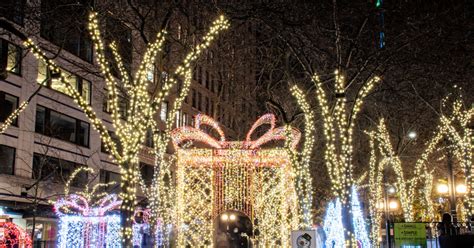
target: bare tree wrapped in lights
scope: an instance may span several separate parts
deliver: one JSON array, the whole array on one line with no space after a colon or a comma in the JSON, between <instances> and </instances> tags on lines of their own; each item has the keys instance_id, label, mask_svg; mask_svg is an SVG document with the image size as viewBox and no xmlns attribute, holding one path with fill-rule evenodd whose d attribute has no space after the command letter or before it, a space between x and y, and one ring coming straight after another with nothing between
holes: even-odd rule
<instances>
[{"instance_id":1,"label":"bare tree wrapped in lights","mask_svg":"<svg viewBox=\"0 0 474 248\"><path fill-rule=\"evenodd\" d=\"M403 210L405 220L409 222L413 221L412 201L413 195L408 194L408 189L410 188L404 174L401 161L398 155L394 150L393 146L392 146L384 119L380 119L376 132L369 133L371 140L375 139L378 143L378 149L382 159L378 167L382 166L382 168L378 168L376 171L383 173L384 166L388 166L393 168L395 172L396 176L396 187L400 196L401 206ZM371 174L374 174L380 177L377 172L371 172ZM371 148L375 149L374 144L371 144ZM375 190L376 194L379 193L380 190ZM375 150L370 153L374 156ZM375 169L375 166L371 166L371 169ZM385 182L377 181L382 184ZM375 185L375 187L380 187L379 185ZM372 157L371 160L372 163Z\"/></svg>"},{"instance_id":2,"label":"bare tree wrapped in lights","mask_svg":"<svg viewBox=\"0 0 474 248\"><path fill-rule=\"evenodd\" d=\"M335 108L331 112L331 104L323 84L317 75L312 76L312 80L316 89L316 99L321 109L324 130L324 134L326 141L324 156L334 195L340 198L343 208L343 218L344 226L348 234L345 240L353 240L353 226L351 221L350 208L351 187L355 182L353 175L353 166L352 159L353 153L352 140L355 121L365 99L369 93L380 80L380 77L373 77L363 84L358 90L352 105L347 104L349 101L346 94L350 85L346 85L344 77L337 69L335 72L335 98L333 104ZM305 96L297 88L293 88L292 92L300 106L304 109ZM311 119L306 124L309 129L314 126ZM305 132L305 139L309 138Z\"/></svg>"},{"instance_id":3,"label":"bare tree wrapped in lights","mask_svg":"<svg viewBox=\"0 0 474 248\"><path fill-rule=\"evenodd\" d=\"M305 119L304 138L304 143L302 152L298 154L295 150L291 149L289 145L286 146L288 151L291 156L291 160L296 176L296 186L301 213L299 213L300 219L299 223L301 228L306 229L311 228L312 220L312 215L311 211L312 205L312 178L310 172L310 164L311 154L314 144L314 114L311 110L309 103L306 100L301 90L295 85L290 89L292 94L296 99L299 106L303 111ZM290 144L291 139L287 138L287 144ZM288 132L288 137L291 137Z\"/></svg>"},{"instance_id":4,"label":"bare tree wrapped in lights","mask_svg":"<svg viewBox=\"0 0 474 248\"><path fill-rule=\"evenodd\" d=\"M120 76L118 80L112 75L110 64L105 55L105 47L102 40L96 13L92 12L89 17L89 29L94 44L97 61L106 82L108 104L111 110L112 122L119 141L112 140L105 125L92 108L76 89L67 80L55 62L48 58L46 54L30 39L25 40L25 46L32 51L35 56L46 64L50 70L58 74L59 80L65 87L68 93L84 112L91 122L92 126L99 132L102 141L116 163L120 165L121 171L121 192L120 196L123 202L121 206L123 229L122 233L124 244L127 248L131 241L132 231L131 227L134 210L136 203L136 191L139 181L139 153L146 135L147 127L158 128L153 118L162 102L177 81L174 77L183 77L186 90L182 90L180 97L181 101L186 95L190 83L191 67L203 50L208 48L218 33L228 27L228 21L222 15L216 20L204 38L202 43L197 45L185 58L182 65L177 67L174 76L169 77L159 92L155 95L149 93L150 81L146 79L147 69L151 67L165 40L166 31L158 32L156 40L148 45L134 77L130 77L125 70L120 56L114 43L110 45ZM129 107L126 120L122 119L119 107L119 89L122 94L126 94ZM16 111L7 119L13 119L26 107L27 102ZM160 151L164 151L168 140L164 138L159 143ZM175 101L175 111L180 108L180 101ZM119 151L117 141L123 148ZM2 132L7 127L2 127Z\"/></svg>"},{"instance_id":5,"label":"bare tree wrapped in lights","mask_svg":"<svg viewBox=\"0 0 474 248\"><path fill-rule=\"evenodd\" d=\"M426 178L425 182L427 182L431 175L427 167L429 156L435 152L437 147L441 144L446 140L448 141L447 152L452 153L463 171L464 171L467 188L467 197L464 198L468 211L468 216L474 216L474 181L472 177L473 143L473 131L469 125L474 116L474 108L465 107L462 96L460 96L452 102L452 107L448 108L449 97L444 98L441 107L442 112L438 113L440 121L434 136L430 141L425 151L415 165L415 175L410 190L410 194L414 194L420 182L420 178ZM431 189L427 189L425 185L424 195L425 194L426 202L431 202Z\"/></svg>"}]
</instances>

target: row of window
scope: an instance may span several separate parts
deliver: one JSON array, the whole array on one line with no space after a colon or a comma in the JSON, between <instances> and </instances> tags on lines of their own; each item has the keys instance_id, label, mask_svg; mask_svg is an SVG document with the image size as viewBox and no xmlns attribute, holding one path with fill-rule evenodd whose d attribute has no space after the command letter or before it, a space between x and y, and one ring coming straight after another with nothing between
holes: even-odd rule
<instances>
[{"instance_id":1,"label":"row of window","mask_svg":"<svg viewBox=\"0 0 474 248\"><path fill-rule=\"evenodd\" d=\"M21 75L22 48L12 43L2 39L0 39L0 71ZM38 61L38 73L37 80L38 84L42 84L47 87L55 90L64 94L69 95L64 84L59 81L59 79L51 77L51 71L43 61ZM66 81L71 85L79 92L86 102L91 103L91 82L69 72L62 70L63 75L65 75Z\"/></svg>"},{"instance_id":2,"label":"row of window","mask_svg":"<svg viewBox=\"0 0 474 248\"><path fill-rule=\"evenodd\" d=\"M63 184L67 182L74 171L81 167L86 166L81 164L42 154L34 153L33 157L32 172L32 178L37 180ZM15 165L16 149L5 145L0 145L0 174L15 175ZM105 170L100 170L99 179L100 183L105 183L116 182L116 184L108 186L106 190L112 190L120 185L121 177L119 173ZM147 186L151 185L154 171L154 166L140 162L139 167L144 181ZM89 179L87 172L79 172L71 183L71 186L76 187L82 187L87 184Z\"/></svg>"},{"instance_id":3,"label":"row of window","mask_svg":"<svg viewBox=\"0 0 474 248\"><path fill-rule=\"evenodd\" d=\"M47 65L40 60L38 68L38 73L37 82L47 87L67 95L69 94L64 85L55 78L51 78L51 72ZM4 40L1 40L2 48L7 49L8 56L2 56L6 61L8 71L21 73L21 49L18 47ZM91 82L64 70L61 72L65 75L67 82L75 88L90 105L91 101ZM214 101L207 96L203 97L202 93L192 88L191 101L192 107L211 116L216 116ZM205 84L208 89L214 92L219 89L219 92L224 85L219 82L216 90L214 80L207 80L209 74L206 70ZM125 119L127 115L128 104L125 98L119 98L119 110L121 117ZM163 102L160 115L162 120L166 120L166 115L168 111L168 102ZM106 97L104 98L103 105L103 111L107 113L112 113ZM198 67L197 73L198 77L201 75L201 67ZM241 109L246 113L246 107L244 104ZM184 102L188 103L188 97L186 97ZM226 95L227 94L222 94L223 101ZM187 123L185 122L181 121L176 124L183 123ZM198 79L198 83L202 83L202 81ZM0 120L2 117L0 112L0 114ZM229 126L228 123L223 123ZM226 119L222 117L224 121Z\"/></svg>"},{"instance_id":4,"label":"row of window","mask_svg":"<svg viewBox=\"0 0 474 248\"><path fill-rule=\"evenodd\" d=\"M121 181L121 177L120 173L113 172L113 171L104 170L100 169L99 179L100 183L108 184L114 182L116 183L106 186L105 190L108 192L114 192L119 189L119 188ZM140 162L139 165L140 170L141 174L146 186L150 186L151 185L154 172L154 167L151 165L144 163Z\"/></svg>"},{"instance_id":5,"label":"row of window","mask_svg":"<svg viewBox=\"0 0 474 248\"><path fill-rule=\"evenodd\" d=\"M37 153L34 153L33 159L32 178L40 181L44 181L63 184L67 182L70 178L71 174L80 167L84 167L84 165L69 161ZM84 171L80 171L71 182L71 186L76 187L84 187L88 182L88 174Z\"/></svg>"},{"instance_id":6,"label":"row of window","mask_svg":"<svg viewBox=\"0 0 474 248\"><path fill-rule=\"evenodd\" d=\"M39 105L37 105L36 113L35 132L51 137L66 141L82 146L89 147L89 139L90 127L89 123L74 118L58 112Z\"/></svg>"},{"instance_id":7,"label":"row of window","mask_svg":"<svg viewBox=\"0 0 474 248\"><path fill-rule=\"evenodd\" d=\"M197 89L192 89L192 94L189 96L193 99L191 99L191 106L196 109L205 113L208 115L213 116L215 115L215 111L214 107L215 105L213 100L206 96L204 98L200 91L195 90Z\"/></svg>"},{"instance_id":8,"label":"row of window","mask_svg":"<svg viewBox=\"0 0 474 248\"><path fill-rule=\"evenodd\" d=\"M69 95L65 85L57 78L51 78L51 71L48 67L43 61L39 61L37 83L67 95ZM63 70L61 71L65 78L67 83L68 83L76 89L87 103L91 104L91 82L69 72Z\"/></svg>"},{"instance_id":9,"label":"row of window","mask_svg":"<svg viewBox=\"0 0 474 248\"><path fill-rule=\"evenodd\" d=\"M51 137L66 141L86 147L89 146L90 127L89 123L77 119L50 109L40 105L37 105L35 121L35 132ZM12 112L18 108L19 101L18 97L9 94L4 92L0 92L0 117L0 122L4 122ZM149 147L153 147L153 134L151 130L147 130L146 134L145 145ZM117 141L118 147L120 145L116 136L111 131L111 137ZM18 126L18 122L16 118L11 125ZM104 153L106 148L101 148ZM187 116L182 118L187 119ZM181 123L181 119L180 121L176 123Z\"/></svg>"},{"instance_id":10,"label":"row of window","mask_svg":"<svg viewBox=\"0 0 474 248\"><path fill-rule=\"evenodd\" d=\"M204 97L198 90L192 88L190 98L191 96L191 106L196 109L212 117L217 116L217 120L224 125L234 129L235 126L235 121L231 114L226 114L222 105L216 106L213 100L208 97ZM181 111L177 111L175 116L176 120L176 126L192 125L193 120L192 116L191 116L186 113L182 113ZM169 103L165 101L161 105L160 114L160 118L162 121L166 121L168 114ZM248 110L249 117L252 111L250 103L243 102L242 105L241 114L246 114ZM218 113L215 112L218 111Z\"/></svg>"}]
</instances>

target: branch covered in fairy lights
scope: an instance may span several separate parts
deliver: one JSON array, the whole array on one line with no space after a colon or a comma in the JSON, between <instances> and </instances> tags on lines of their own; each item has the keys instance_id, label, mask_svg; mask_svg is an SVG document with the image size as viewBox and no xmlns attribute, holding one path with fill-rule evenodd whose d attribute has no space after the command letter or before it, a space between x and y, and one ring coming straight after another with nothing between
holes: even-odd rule
<instances>
[{"instance_id":1,"label":"branch covered in fairy lights","mask_svg":"<svg viewBox=\"0 0 474 248\"><path fill-rule=\"evenodd\" d=\"M18 108L10 114L7 118L0 126L0 134L4 133L6 130L14 121L19 115L27 107L29 103L28 101L23 101Z\"/></svg>"}]
</instances>

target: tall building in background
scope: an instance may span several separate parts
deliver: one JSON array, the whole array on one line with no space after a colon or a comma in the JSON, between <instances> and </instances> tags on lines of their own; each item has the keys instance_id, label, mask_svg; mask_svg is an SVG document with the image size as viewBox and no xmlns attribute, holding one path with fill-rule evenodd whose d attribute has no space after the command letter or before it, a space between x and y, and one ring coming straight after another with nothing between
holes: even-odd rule
<instances>
[{"instance_id":1,"label":"tall building in background","mask_svg":"<svg viewBox=\"0 0 474 248\"><path fill-rule=\"evenodd\" d=\"M93 168L98 175L82 173L70 184L75 189L81 189L89 181L106 183L113 181L120 182L120 169L110 158L101 143L98 133L90 127L89 121L45 65L37 60L30 52L23 50L19 38L0 28L0 121L4 121L10 113L18 107L19 103L28 98L40 83L44 86L31 102L28 107L5 133L0 135L0 207L13 218L15 223L28 230L32 229L33 218L35 218L35 241L54 246L57 224L48 201L62 193L64 184L75 169L84 166ZM95 60L92 43L87 30L87 16L91 6L99 10L105 40L109 42L115 39L128 71L132 74L143 52L142 33L118 15L110 15L111 11L105 11L108 6L94 6L91 0L54 0L30 1L4 0L0 5L1 18L8 21L17 29L40 44L63 70L69 81L89 103L108 127L112 136L114 131L110 121L110 111L105 100L105 84L100 74ZM204 113L218 120L224 128L227 139L242 139L257 115L255 97L255 38L252 24L245 23L234 26L203 54L195 68L191 89L181 110L176 116L169 116L168 112L180 87L176 87L168 99L160 108L160 114L156 117L163 129L166 118L176 118L176 126L191 125L195 114ZM169 23L170 35L163 54L156 62L156 66L150 69L148 76L157 86L170 74L188 49L197 42L217 13L190 9L193 18L178 13L172 16ZM146 183L151 183L154 159L149 152L154 145L151 130L143 146L140 167ZM119 103L122 114L126 119L127 101L123 98ZM113 8L126 8L124 3L112 1ZM118 192L120 186L111 186L104 190L108 192ZM150 37L151 31L143 31Z\"/></svg>"}]
</instances>

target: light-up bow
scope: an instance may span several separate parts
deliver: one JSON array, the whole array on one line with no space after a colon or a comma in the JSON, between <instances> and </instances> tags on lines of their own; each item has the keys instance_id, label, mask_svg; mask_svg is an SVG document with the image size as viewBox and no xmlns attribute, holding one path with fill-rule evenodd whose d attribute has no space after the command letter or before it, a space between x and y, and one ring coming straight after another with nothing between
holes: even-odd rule
<instances>
[{"instance_id":1,"label":"light-up bow","mask_svg":"<svg viewBox=\"0 0 474 248\"><path fill-rule=\"evenodd\" d=\"M86 198L80 195L72 194L60 199L54 203L54 208L57 215L59 217L70 214L75 214L83 216L104 216L107 211L111 211L117 209L121 205L122 201L118 199L117 195L113 194L108 195L99 200L99 202L92 208Z\"/></svg>"},{"instance_id":2,"label":"light-up bow","mask_svg":"<svg viewBox=\"0 0 474 248\"><path fill-rule=\"evenodd\" d=\"M203 114L198 114L195 118L195 127L186 126L175 129L172 133L172 138L174 146L177 147L183 142L188 141L202 142L214 148L219 149L228 148L230 143L226 142L224 133L217 122L212 118ZM300 131L292 127L289 128L288 133L285 127L279 127L275 128L275 116L272 114L265 114L258 119L252 126L247 134L246 139L242 144L242 148L247 149L256 149L268 142L275 140L286 140L289 136L290 140L290 146L295 149L301 137ZM271 127L261 136L255 140L252 140L251 136L257 128L268 123ZM217 132L221 139L218 140L202 130L200 125L207 125Z\"/></svg>"}]
</instances>

